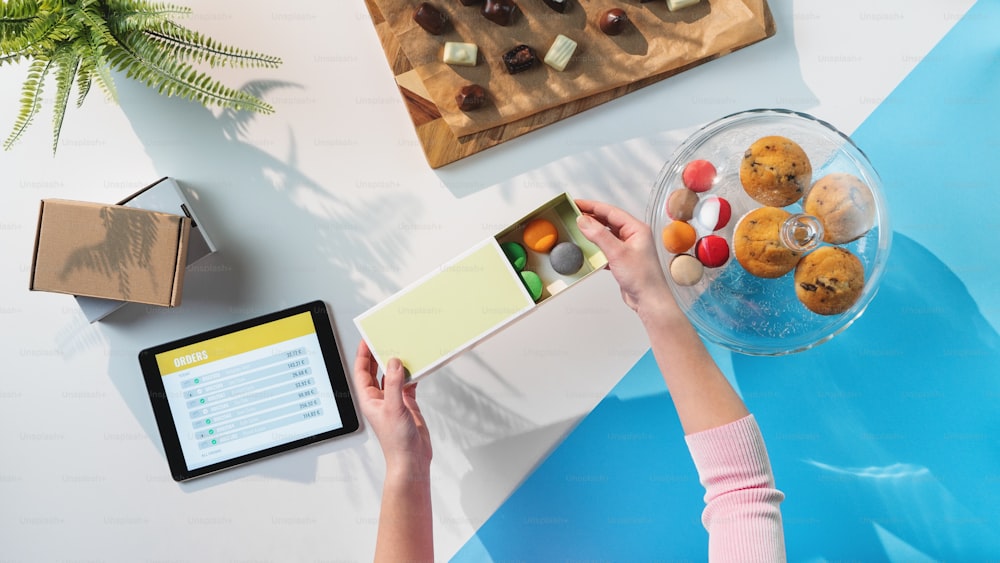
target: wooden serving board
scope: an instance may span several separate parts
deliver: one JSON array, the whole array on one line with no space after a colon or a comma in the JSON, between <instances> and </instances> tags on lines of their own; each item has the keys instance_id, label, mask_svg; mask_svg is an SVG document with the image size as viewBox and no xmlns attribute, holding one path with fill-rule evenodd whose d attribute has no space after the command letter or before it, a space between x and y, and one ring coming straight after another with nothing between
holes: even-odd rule
<instances>
[{"instance_id":1,"label":"wooden serving board","mask_svg":"<svg viewBox=\"0 0 1000 563\"><path fill-rule=\"evenodd\" d=\"M374 0L364 0L368 11L428 162L432 168L438 168L615 99L699 65L721 57L750 44L743 45L655 75L649 76L622 86L569 102L487 130L460 137L456 136L442 117L435 103L431 101L422 80L404 53L397 39ZM774 35L776 31L773 18L768 5L764 2L765 39Z\"/></svg>"}]
</instances>

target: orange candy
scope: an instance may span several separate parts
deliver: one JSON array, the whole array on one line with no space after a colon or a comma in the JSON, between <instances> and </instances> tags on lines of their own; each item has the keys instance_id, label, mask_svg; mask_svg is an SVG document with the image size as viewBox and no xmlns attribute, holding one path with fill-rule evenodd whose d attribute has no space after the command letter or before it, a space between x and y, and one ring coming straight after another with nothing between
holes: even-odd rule
<instances>
[{"instance_id":1,"label":"orange candy","mask_svg":"<svg viewBox=\"0 0 1000 563\"><path fill-rule=\"evenodd\" d=\"M663 229L662 236L663 245L669 251L676 254L682 253L688 250L695 244L697 236L694 228L686 222L674 220Z\"/></svg>"},{"instance_id":2,"label":"orange candy","mask_svg":"<svg viewBox=\"0 0 1000 563\"><path fill-rule=\"evenodd\" d=\"M549 252L558 240L558 233L556 227L548 220L537 218L529 222L525 227L523 235L523 239L526 246L532 250L542 253Z\"/></svg>"}]
</instances>

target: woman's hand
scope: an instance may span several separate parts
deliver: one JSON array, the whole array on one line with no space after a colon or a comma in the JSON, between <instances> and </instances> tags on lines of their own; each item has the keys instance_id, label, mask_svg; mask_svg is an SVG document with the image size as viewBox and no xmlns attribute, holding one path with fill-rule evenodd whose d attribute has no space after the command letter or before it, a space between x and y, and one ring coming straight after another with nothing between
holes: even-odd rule
<instances>
[{"instance_id":1,"label":"woman's hand","mask_svg":"<svg viewBox=\"0 0 1000 563\"><path fill-rule=\"evenodd\" d=\"M359 398L359 407L378 438L388 468L408 471L417 470L429 470L432 453L429 432L416 400L416 384L405 386L406 372L399 360L395 358L389 360L380 386L377 376L378 365L366 342L362 340L357 350L353 373L355 389Z\"/></svg>"},{"instance_id":2,"label":"woman's hand","mask_svg":"<svg viewBox=\"0 0 1000 563\"><path fill-rule=\"evenodd\" d=\"M429 432L416 401L416 384L405 386L406 372L399 360L395 358L389 360L381 385L377 378L378 364L363 339L358 347L353 373L360 408L378 438L386 463L386 475L382 491L382 498L374 559L375 563L404 561L423 562L434 562L433 533L433 519L430 486L430 465L432 454Z\"/></svg>"},{"instance_id":3,"label":"woman's hand","mask_svg":"<svg viewBox=\"0 0 1000 563\"><path fill-rule=\"evenodd\" d=\"M655 249L653 237L649 226L623 210L606 203L587 200L576 200L576 204L583 214L577 221L578 227L583 235L601 249L609 261L609 268L620 286L623 300L644 322L656 311L662 310L664 306L675 307L675 303L659 264Z\"/></svg>"},{"instance_id":4,"label":"woman's hand","mask_svg":"<svg viewBox=\"0 0 1000 563\"><path fill-rule=\"evenodd\" d=\"M745 406L717 366L685 315L676 304L660 266L650 228L624 211L606 203L582 200L576 203L584 215L578 219L578 226L583 234L603 251L609 262L609 267L619 284L624 301L637 312L647 331L655 358L669 390L686 435L714 428L742 418L748 414Z\"/></svg>"}]
</instances>

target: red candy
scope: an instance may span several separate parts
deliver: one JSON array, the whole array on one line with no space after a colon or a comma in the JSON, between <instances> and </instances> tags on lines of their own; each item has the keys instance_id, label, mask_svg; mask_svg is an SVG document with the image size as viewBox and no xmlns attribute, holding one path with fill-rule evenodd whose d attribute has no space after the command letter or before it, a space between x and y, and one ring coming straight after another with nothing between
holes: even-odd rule
<instances>
[{"instance_id":1,"label":"red candy","mask_svg":"<svg viewBox=\"0 0 1000 563\"><path fill-rule=\"evenodd\" d=\"M685 186L691 190L697 192L705 192L711 188L716 176L716 170L714 166L711 162L704 160L693 160L686 165L682 173L682 180Z\"/></svg>"},{"instance_id":2,"label":"red candy","mask_svg":"<svg viewBox=\"0 0 1000 563\"><path fill-rule=\"evenodd\" d=\"M695 250L697 258L702 262L705 267L714 268L722 266L728 261L730 254L729 246L724 238L716 235L708 235L697 241Z\"/></svg>"},{"instance_id":3,"label":"red candy","mask_svg":"<svg viewBox=\"0 0 1000 563\"><path fill-rule=\"evenodd\" d=\"M700 226L710 231L715 231L721 229L727 225L731 218L731 207L728 201L721 197L714 195L710 195L705 197L698 203L693 212L693 219Z\"/></svg>"}]
</instances>

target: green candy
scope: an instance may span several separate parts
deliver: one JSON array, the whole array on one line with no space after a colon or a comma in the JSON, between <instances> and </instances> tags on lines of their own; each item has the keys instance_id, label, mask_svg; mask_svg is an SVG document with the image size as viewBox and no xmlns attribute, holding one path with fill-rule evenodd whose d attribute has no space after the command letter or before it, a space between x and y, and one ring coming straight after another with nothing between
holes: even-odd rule
<instances>
[{"instance_id":1,"label":"green candy","mask_svg":"<svg viewBox=\"0 0 1000 563\"><path fill-rule=\"evenodd\" d=\"M522 271L520 275L532 298L536 302L542 297L543 285L541 278L534 272L530 271Z\"/></svg>"},{"instance_id":2,"label":"green candy","mask_svg":"<svg viewBox=\"0 0 1000 563\"><path fill-rule=\"evenodd\" d=\"M516 242L506 242L501 245L502 250L507 258L512 264L516 271L521 272L525 268L527 261L527 254L525 248L520 244Z\"/></svg>"}]
</instances>

